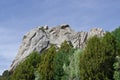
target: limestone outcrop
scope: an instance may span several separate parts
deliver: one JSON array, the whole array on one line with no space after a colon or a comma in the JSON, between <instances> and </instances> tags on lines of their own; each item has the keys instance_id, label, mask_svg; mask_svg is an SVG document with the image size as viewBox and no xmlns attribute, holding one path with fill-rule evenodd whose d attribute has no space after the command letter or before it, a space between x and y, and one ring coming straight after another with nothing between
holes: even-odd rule
<instances>
[{"instance_id":1,"label":"limestone outcrop","mask_svg":"<svg viewBox=\"0 0 120 80\"><path fill-rule=\"evenodd\" d=\"M45 49L49 47L51 45L49 44L54 44L58 47L60 47L60 44L64 41L66 40L67 41L71 42L75 49L76 48L84 48L85 46L85 44L88 38L92 36L96 35L100 37L104 35L105 32L104 32L102 28L94 28L89 31L90 32L86 32L80 31L82 32L76 32L70 28L71 27L67 24L64 24L60 25L50 28L46 25L41 27L37 27L33 29L24 35L22 42L18 51L18 53L15 58L9 70L14 70L18 64L22 61L33 51L38 51L40 53Z\"/></svg>"}]
</instances>

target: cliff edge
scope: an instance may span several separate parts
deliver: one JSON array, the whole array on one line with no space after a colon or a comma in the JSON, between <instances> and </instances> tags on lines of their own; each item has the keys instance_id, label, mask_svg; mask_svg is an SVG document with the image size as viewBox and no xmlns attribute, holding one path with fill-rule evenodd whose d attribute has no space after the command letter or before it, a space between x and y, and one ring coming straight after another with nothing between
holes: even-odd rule
<instances>
[{"instance_id":1,"label":"cliff edge","mask_svg":"<svg viewBox=\"0 0 120 80\"><path fill-rule=\"evenodd\" d=\"M105 32L104 32L102 28L94 28L89 31L90 32L86 32L80 31L81 32L76 32L70 28L71 27L67 24L64 24L60 25L50 28L47 25L43 26L37 27L26 33L23 37L23 39L17 54L14 60L11 65L9 70L14 70L18 64L22 61L33 51L38 51L40 53L45 49L49 47L51 45L49 44L54 44L58 47L60 47L60 45L63 41L67 40L65 41L71 42L75 49L76 48L84 48L85 46L85 44L88 38L92 36L96 35L100 37L104 35Z\"/></svg>"}]
</instances>

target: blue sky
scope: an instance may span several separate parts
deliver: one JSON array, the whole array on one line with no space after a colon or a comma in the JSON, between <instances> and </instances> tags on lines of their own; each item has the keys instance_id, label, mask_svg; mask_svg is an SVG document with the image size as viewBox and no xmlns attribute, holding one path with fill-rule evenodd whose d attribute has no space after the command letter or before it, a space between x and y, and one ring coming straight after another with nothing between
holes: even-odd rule
<instances>
[{"instance_id":1,"label":"blue sky","mask_svg":"<svg viewBox=\"0 0 120 80\"><path fill-rule=\"evenodd\" d=\"M120 5L120 0L0 0L0 32L1 36L0 41L0 73L1 75L4 70L8 69L13 60L16 55L24 34L31 29L37 26L43 25L47 25L51 27L57 25L65 23L68 23L71 27L73 29L77 31L82 31L80 30L87 31L93 27L100 27L104 29L104 30L111 31L120 26L120 8L119 3Z\"/></svg>"}]
</instances>

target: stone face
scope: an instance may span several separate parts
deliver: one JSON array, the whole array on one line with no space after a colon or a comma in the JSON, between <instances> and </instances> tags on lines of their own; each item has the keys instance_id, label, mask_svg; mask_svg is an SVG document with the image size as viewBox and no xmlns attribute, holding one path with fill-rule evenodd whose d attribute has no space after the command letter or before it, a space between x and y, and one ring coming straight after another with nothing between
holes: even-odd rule
<instances>
[{"instance_id":1,"label":"stone face","mask_svg":"<svg viewBox=\"0 0 120 80\"><path fill-rule=\"evenodd\" d=\"M17 56L16 56L14 61L13 62L13 63L10 68L10 70L15 68L18 64L28 56L31 52L36 50L36 51L40 52L44 49L48 47L49 43L48 37L47 37L46 33L42 30L38 28L36 28L32 30L31 31L24 35L23 40L19 49L18 52Z\"/></svg>"},{"instance_id":2,"label":"stone face","mask_svg":"<svg viewBox=\"0 0 120 80\"><path fill-rule=\"evenodd\" d=\"M18 53L15 58L9 70L14 70L19 63L24 60L25 60L26 57L33 51L38 51L40 53L45 49L49 47L51 45L49 44L54 44L58 47L60 47L61 43L66 40L67 41L71 42L75 49L76 48L84 48L85 46L85 44L88 38L92 36L96 35L100 37L104 35L106 33L102 30L104 29L98 28L94 28L89 31L90 32L86 32L80 31L82 32L76 32L72 30L68 24L64 24L54 27L50 28L49 29L47 25L40 27L35 28L30 31L24 35L21 45L18 51Z\"/></svg>"},{"instance_id":3,"label":"stone face","mask_svg":"<svg viewBox=\"0 0 120 80\"><path fill-rule=\"evenodd\" d=\"M71 41L73 46L75 47L73 48L84 48L85 46L86 41L88 36L88 33L86 32L81 31L83 32L78 32L74 35L71 37Z\"/></svg>"},{"instance_id":4,"label":"stone face","mask_svg":"<svg viewBox=\"0 0 120 80\"><path fill-rule=\"evenodd\" d=\"M102 28L93 28L89 31L91 32L88 32L88 36L90 37L87 38L97 35L99 37L103 36L105 33Z\"/></svg>"}]
</instances>

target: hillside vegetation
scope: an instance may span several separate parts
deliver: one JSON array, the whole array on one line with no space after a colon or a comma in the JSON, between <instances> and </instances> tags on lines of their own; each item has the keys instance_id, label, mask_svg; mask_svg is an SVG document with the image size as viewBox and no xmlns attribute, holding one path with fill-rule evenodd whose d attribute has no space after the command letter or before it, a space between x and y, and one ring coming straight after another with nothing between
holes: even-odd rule
<instances>
[{"instance_id":1,"label":"hillside vegetation","mask_svg":"<svg viewBox=\"0 0 120 80\"><path fill-rule=\"evenodd\" d=\"M66 41L65 41L62 43L60 48L58 48L54 45L52 44L49 48L45 50L40 54L39 53L35 51L30 54L26 59L26 60L22 62L18 65L14 71L10 71L10 72L6 70L0 78L0 80L120 80L120 27L111 32L106 32L106 34L102 37L93 36L87 41L85 49L77 49L73 48L73 46Z\"/></svg>"}]
</instances>

